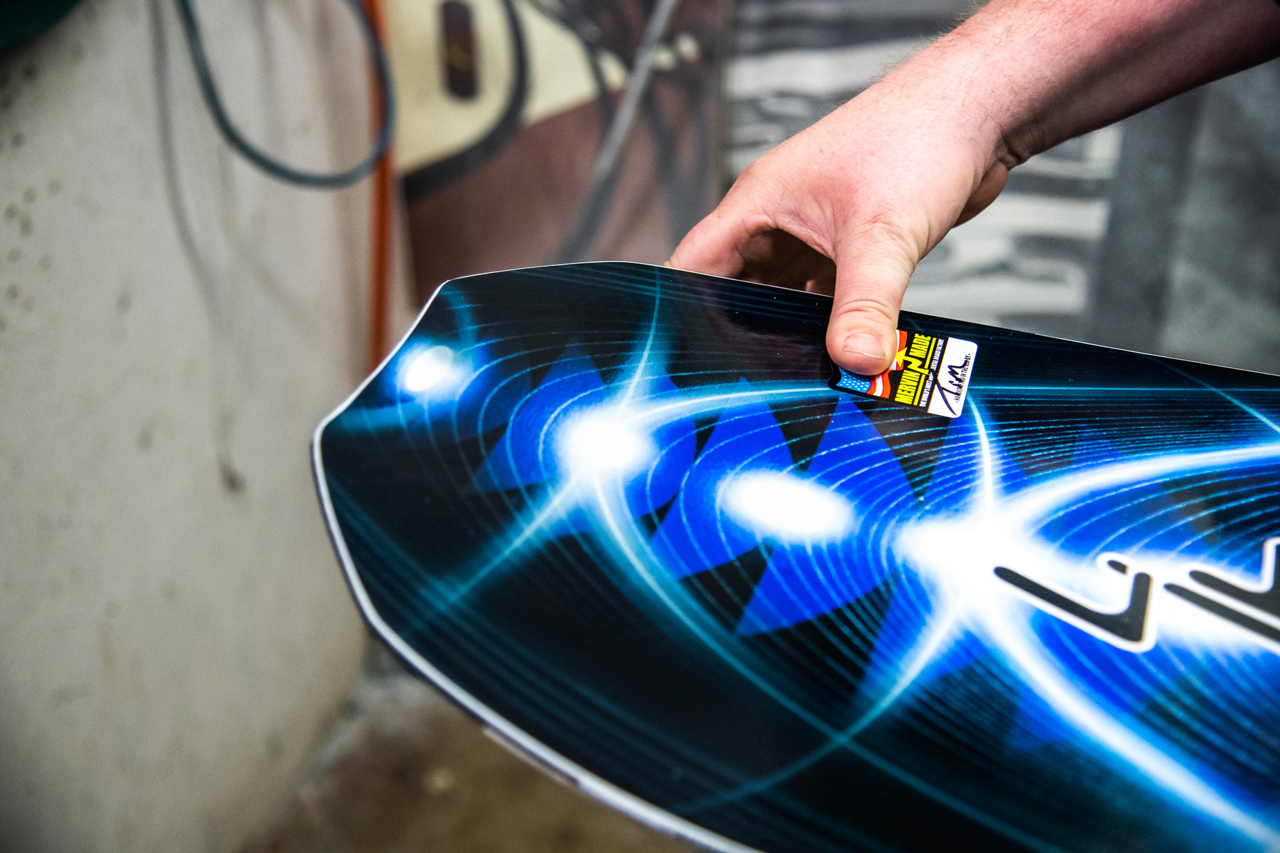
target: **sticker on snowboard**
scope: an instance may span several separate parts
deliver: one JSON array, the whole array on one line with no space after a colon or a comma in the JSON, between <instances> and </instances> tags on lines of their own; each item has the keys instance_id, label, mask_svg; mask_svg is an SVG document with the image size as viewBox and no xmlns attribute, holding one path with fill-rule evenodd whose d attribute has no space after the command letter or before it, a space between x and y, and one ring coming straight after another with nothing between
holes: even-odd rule
<instances>
[{"instance_id":1,"label":"sticker on snowboard","mask_svg":"<svg viewBox=\"0 0 1280 853\"><path fill-rule=\"evenodd\" d=\"M976 343L955 338L934 336L915 331L898 330L898 346L893 364L887 371L875 376L865 376L853 373L834 364L830 386L835 389L888 400L949 418L958 417L962 411L977 350Z\"/></svg>"}]
</instances>

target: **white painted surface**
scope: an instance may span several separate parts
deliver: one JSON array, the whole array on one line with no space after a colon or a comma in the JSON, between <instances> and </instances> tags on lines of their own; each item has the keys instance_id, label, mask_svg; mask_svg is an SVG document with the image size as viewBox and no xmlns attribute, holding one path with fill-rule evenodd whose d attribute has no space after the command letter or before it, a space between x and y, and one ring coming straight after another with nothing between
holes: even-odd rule
<instances>
[{"instance_id":1,"label":"white painted surface","mask_svg":"<svg viewBox=\"0 0 1280 853\"><path fill-rule=\"evenodd\" d=\"M89 851L235 851L267 821L357 671L363 634L330 550L310 479L307 446L312 427L353 385L362 371L368 200L363 188L336 194L294 189L265 178L226 151L207 120L169 0L86 0L55 31L0 59L0 849L8 853ZM367 139L366 68L352 26L339 4L270 0L198 4L231 110L256 140L294 163L322 168L355 161ZM167 50L167 95L157 89L157 47ZM172 132L172 169L167 169L161 129L166 108Z\"/></svg>"},{"instance_id":2,"label":"white painted surface","mask_svg":"<svg viewBox=\"0 0 1280 853\"><path fill-rule=\"evenodd\" d=\"M890 68L910 58L929 44L923 39L900 39L833 49L777 51L750 57L739 58L731 63L725 87L730 98L740 99L764 97L782 93L822 96L858 91L872 84Z\"/></svg>"},{"instance_id":3,"label":"white painted surface","mask_svg":"<svg viewBox=\"0 0 1280 853\"><path fill-rule=\"evenodd\" d=\"M512 35L500 0L470 0L476 47L477 92L474 99L460 99L448 93L440 51L443 0L389 0L385 4L388 38L399 102L395 152L398 170L405 173L471 146L491 130L506 109L514 77ZM515 7L523 29L528 67L527 98L522 115L525 123L531 124L597 97L585 50L570 29L529 3L520 1ZM601 53L602 70L609 85L618 91L626 82L626 68L612 53Z\"/></svg>"},{"instance_id":4,"label":"white painted surface","mask_svg":"<svg viewBox=\"0 0 1280 853\"><path fill-rule=\"evenodd\" d=\"M1036 234L1063 238L1086 239L1100 239L1105 233L1110 204L1104 199L1075 199L1044 195L1034 195L1009 192L1002 195L986 209L969 221L955 228L955 233L968 239Z\"/></svg>"},{"instance_id":5,"label":"white painted surface","mask_svg":"<svg viewBox=\"0 0 1280 853\"><path fill-rule=\"evenodd\" d=\"M1019 314L1078 316L1088 309L1088 270L1072 260L1020 256L1017 239L1026 236L1100 242L1105 235L1110 206L1106 199L1071 199L1006 192L975 218L951 231L935 251L940 261L929 258L918 271L902 305L908 310L1000 326L1003 317Z\"/></svg>"}]
</instances>

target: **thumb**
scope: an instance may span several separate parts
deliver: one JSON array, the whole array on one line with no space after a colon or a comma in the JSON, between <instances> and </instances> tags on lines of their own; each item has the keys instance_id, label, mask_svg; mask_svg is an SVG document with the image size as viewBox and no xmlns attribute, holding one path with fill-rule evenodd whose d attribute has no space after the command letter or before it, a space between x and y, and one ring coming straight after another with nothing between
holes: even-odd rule
<instances>
[{"instance_id":1,"label":"thumb","mask_svg":"<svg viewBox=\"0 0 1280 853\"><path fill-rule=\"evenodd\" d=\"M897 350L897 320L903 297L911 275L919 259L919 252L907 241L891 235L877 235L873 237L861 236L853 249L839 252L833 307L826 338L827 348L832 360L849 371L864 375L876 375L888 369Z\"/></svg>"}]
</instances>

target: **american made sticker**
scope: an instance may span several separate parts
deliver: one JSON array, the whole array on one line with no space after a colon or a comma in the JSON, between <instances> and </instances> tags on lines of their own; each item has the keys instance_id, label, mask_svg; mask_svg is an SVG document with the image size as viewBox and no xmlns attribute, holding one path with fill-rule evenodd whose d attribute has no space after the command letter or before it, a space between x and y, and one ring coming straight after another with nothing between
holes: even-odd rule
<instances>
[{"instance_id":1,"label":"american made sticker","mask_svg":"<svg viewBox=\"0 0 1280 853\"><path fill-rule=\"evenodd\" d=\"M830 384L835 389L891 401L949 418L958 417L962 411L977 351L976 343L955 338L932 336L919 332L898 330L898 350L891 368L876 376L865 376L849 372L833 364L833 374Z\"/></svg>"}]
</instances>

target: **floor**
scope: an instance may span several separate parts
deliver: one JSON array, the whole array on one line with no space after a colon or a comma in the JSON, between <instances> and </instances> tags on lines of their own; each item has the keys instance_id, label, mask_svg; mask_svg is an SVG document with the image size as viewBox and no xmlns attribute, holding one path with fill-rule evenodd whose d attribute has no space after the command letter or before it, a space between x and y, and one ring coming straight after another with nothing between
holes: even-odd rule
<instances>
[{"instance_id":1,"label":"floor","mask_svg":"<svg viewBox=\"0 0 1280 853\"><path fill-rule=\"evenodd\" d=\"M510 853L533 851L549 853L681 853L694 848L678 840L661 834L559 782L515 756L485 735L480 727L430 687L407 672L381 647L372 647L366 675L276 824L242 853Z\"/></svg>"}]
</instances>

